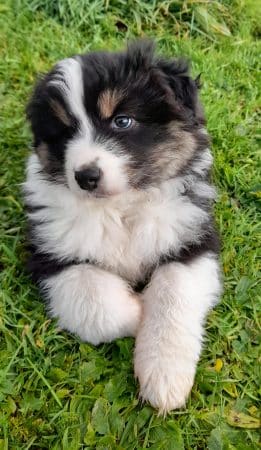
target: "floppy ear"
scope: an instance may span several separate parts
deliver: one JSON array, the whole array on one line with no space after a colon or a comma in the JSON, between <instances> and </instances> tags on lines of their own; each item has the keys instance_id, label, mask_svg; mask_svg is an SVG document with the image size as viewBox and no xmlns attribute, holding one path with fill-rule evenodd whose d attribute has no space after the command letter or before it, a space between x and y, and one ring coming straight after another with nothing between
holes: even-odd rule
<instances>
[{"instance_id":1,"label":"floppy ear","mask_svg":"<svg viewBox=\"0 0 261 450\"><path fill-rule=\"evenodd\" d=\"M158 66L164 74L165 81L172 94L170 98L173 103L173 105L181 114L192 117L198 121L204 121L203 111L198 98L198 90L200 86L199 76L194 81L189 74L189 65L187 61L183 59L178 59L169 61L161 60L158 61Z\"/></svg>"}]
</instances>

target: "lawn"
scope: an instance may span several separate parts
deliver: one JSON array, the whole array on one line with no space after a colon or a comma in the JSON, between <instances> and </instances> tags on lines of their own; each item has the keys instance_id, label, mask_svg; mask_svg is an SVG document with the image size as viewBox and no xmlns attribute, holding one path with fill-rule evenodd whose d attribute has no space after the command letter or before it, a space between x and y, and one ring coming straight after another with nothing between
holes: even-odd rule
<instances>
[{"instance_id":1,"label":"lawn","mask_svg":"<svg viewBox=\"0 0 261 450\"><path fill-rule=\"evenodd\" d=\"M0 191L1 298L0 306L0 449L71 449L172 449L249 450L258 448L258 389L260 377L258 363L258 313L258 225L258 201L260 197L258 181L258 86L257 75L260 52L258 14L258 2L241 0L213 2L122 0L56 0L2 0L0 7ZM37 73L48 70L55 61L72 54L100 48L117 49L123 46L126 39L145 35L155 37L160 52L173 56L182 54L191 58L193 75L201 74L203 85L201 94L205 107L215 160L213 176L219 192L215 217L223 240L222 261L224 272L224 294L221 302L209 316L204 347L192 393L185 408L162 418L149 406L138 401L138 385L133 378L132 358L134 343L132 339L124 339L96 348L57 328L56 323L48 318L38 293L25 272L25 239L26 230L20 184L24 179L24 164L30 149L31 136L25 120L24 109Z\"/></svg>"}]
</instances>

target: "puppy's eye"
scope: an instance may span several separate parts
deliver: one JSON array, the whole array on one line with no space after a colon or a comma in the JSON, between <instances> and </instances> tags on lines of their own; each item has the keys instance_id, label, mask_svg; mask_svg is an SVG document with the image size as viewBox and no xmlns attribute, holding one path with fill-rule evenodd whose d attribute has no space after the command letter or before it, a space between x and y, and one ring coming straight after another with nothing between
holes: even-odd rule
<instances>
[{"instance_id":1,"label":"puppy's eye","mask_svg":"<svg viewBox=\"0 0 261 450\"><path fill-rule=\"evenodd\" d=\"M133 119L127 116L123 115L119 115L114 118L112 124L113 127L119 129L126 129L130 128L133 124Z\"/></svg>"}]
</instances>

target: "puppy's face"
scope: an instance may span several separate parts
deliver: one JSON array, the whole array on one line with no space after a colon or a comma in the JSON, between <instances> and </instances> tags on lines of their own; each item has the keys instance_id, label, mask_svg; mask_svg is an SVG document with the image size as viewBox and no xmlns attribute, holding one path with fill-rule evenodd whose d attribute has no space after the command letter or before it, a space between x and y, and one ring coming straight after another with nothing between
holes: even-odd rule
<instances>
[{"instance_id":1,"label":"puppy's face","mask_svg":"<svg viewBox=\"0 0 261 450\"><path fill-rule=\"evenodd\" d=\"M192 80L187 73L187 65L183 62L175 60L167 61L153 56L153 47L148 41L131 45L125 53L93 53L66 59L57 64L37 85L28 108L28 117L31 122L37 152L44 172L53 180L64 184L77 195L103 197L119 194L131 189L145 189L150 185L156 186L163 181L176 176L196 157L198 151L207 145L206 135L201 132L203 120L202 112L197 97L197 82Z\"/></svg>"}]
</instances>

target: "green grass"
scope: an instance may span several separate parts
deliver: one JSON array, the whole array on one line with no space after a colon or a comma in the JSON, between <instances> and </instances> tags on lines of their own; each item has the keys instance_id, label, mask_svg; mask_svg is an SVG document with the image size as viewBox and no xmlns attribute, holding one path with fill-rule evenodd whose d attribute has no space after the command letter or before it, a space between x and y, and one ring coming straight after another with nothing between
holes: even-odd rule
<instances>
[{"instance_id":1,"label":"green grass","mask_svg":"<svg viewBox=\"0 0 261 450\"><path fill-rule=\"evenodd\" d=\"M141 1L101 0L90 1L6 0L0 4L0 169L1 173L0 188L1 287L0 316L0 449L142 449L172 449L249 450L258 448L258 388L260 377L258 370L258 307L258 218L258 189L258 99L257 64L260 53L257 2L230 1L216 2ZM123 46L126 38L144 35L155 36L160 51L170 55L184 54L191 57L193 74L202 73L203 86L202 93L215 156L214 178L219 190L219 199L216 206L217 223L223 239L224 295L220 305L209 315L205 344L192 393L185 409L173 412L164 419L148 406L137 400L138 387L133 377L132 356L134 343L132 339L123 339L97 348L80 342L76 337L57 329L55 322L49 320L38 294L25 272L25 220L19 184L24 180L24 164L30 148L30 133L24 117L24 109L37 72L48 70L56 60L72 54L98 48L116 49Z\"/></svg>"}]
</instances>

